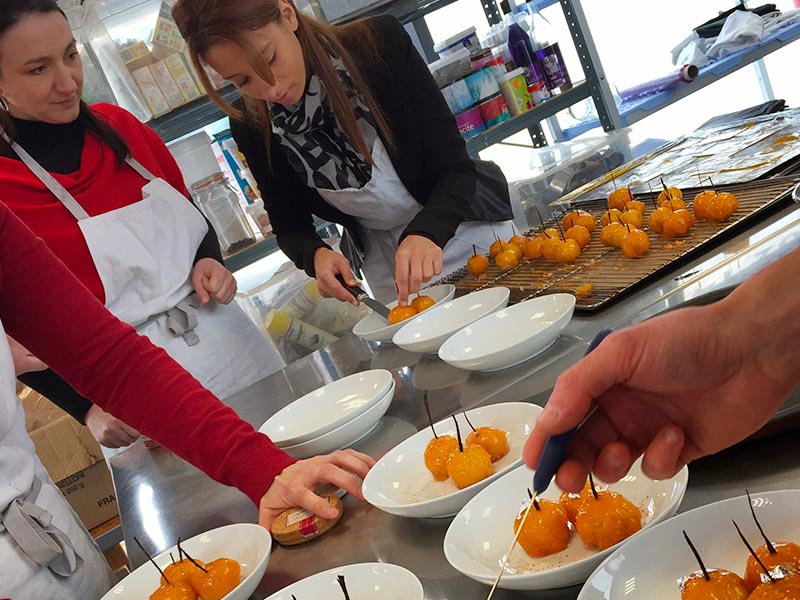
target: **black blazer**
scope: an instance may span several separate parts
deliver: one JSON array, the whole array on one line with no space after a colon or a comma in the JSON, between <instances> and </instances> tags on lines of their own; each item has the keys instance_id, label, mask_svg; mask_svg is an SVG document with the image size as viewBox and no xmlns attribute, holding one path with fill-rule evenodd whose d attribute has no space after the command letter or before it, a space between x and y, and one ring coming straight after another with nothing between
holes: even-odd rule
<instances>
[{"instance_id":1,"label":"black blazer","mask_svg":"<svg viewBox=\"0 0 800 600\"><path fill-rule=\"evenodd\" d=\"M393 145L385 144L392 162L403 184L423 208L404 231L403 236L414 234L427 237L443 248L452 237L460 223L469 220L504 220L512 218L507 183L497 165L471 160L452 114L423 60L400 22L391 16L369 18L367 22L373 33L379 56L365 55L365 45L352 44L349 48L386 119L393 135ZM267 162L262 131L242 121L231 119L231 131L259 186L280 248L297 266L313 277L313 252L326 245L315 232L312 215L342 225L353 232L359 231L355 219L330 205L293 170L277 137L273 135L270 148L271 166Z\"/></svg>"}]
</instances>

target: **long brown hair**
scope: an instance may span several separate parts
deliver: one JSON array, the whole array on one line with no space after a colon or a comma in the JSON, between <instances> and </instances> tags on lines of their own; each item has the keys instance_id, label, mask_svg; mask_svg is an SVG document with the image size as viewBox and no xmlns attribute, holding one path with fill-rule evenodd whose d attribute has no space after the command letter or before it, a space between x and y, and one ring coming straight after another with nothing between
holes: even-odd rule
<instances>
[{"instance_id":1,"label":"long brown hair","mask_svg":"<svg viewBox=\"0 0 800 600\"><path fill-rule=\"evenodd\" d=\"M274 81L269 65L243 34L280 21L282 17L276 0L178 0L173 9L172 14L185 40L198 73L211 98L232 118L246 118L262 129L268 158L272 129L266 102L243 95L245 114L223 100L215 90L203 67L204 58L211 47L219 43L230 42L237 44L244 52L258 76L269 83ZM298 23L297 36L310 71L318 76L326 90L334 115L354 149L372 163L371 153L358 127L356 116L343 85L331 62L331 56L339 58L344 64L356 89L372 114L382 139L391 147L392 136L383 113L366 83L361 70L346 46L346 40L359 39L361 44L374 45L372 32L365 23L356 23L344 26L327 26L298 11L291 0L286 0L296 12Z\"/></svg>"},{"instance_id":2,"label":"long brown hair","mask_svg":"<svg viewBox=\"0 0 800 600\"><path fill-rule=\"evenodd\" d=\"M0 7L0 38L5 35L8 31L27 16L54 12L58 12L66 19L66 15L58 6L55 0L2 0ZM91 110L85 102L81 101L78 119L87 130L111 148L120 164L129 156L129 147L122 137L113 127ZM15 136L13 123L3 101L0 105L0 125L8 137L13 140ZM0 135L0 145L8 147L7 142Z\"/></svg>"}]
</instances>

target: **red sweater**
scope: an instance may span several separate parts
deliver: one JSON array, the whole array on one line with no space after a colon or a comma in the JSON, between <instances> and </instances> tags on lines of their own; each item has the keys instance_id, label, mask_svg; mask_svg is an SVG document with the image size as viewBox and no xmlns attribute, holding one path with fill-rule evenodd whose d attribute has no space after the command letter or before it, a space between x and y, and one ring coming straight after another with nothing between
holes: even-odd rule
<instances>
[{"instance_id":1,"label":"red sweater","mask_svg":"<svg viewBox=\"0 0 800 600\"><path fill-rule=\"evenodd\" d=\"M156 440L221 483L237 487L257 504L277 474L295 461L214 397L164 352L111 315L24 224L0 202L0 317L7 332L64 377L75 389L126 423Z\"/></svg>"},{"instance_id":2,"label":"red sweater","mask_svg":"<svg viewBox=\"0 0 800 600\"><path fill-rule=\"evenodd\" d=\"M104 290L87 245L74 217L31 172L22 162L0 156L0 199L38 236L45 240L50 248L101 302L105 302ZM142 199L141 189L147 182L126 164L120 166L112 150L91 134L87 133L78 171L65 175L53 174L54 178L69 191L91 217L135 203ZM132 156L157 177L161 178L188 197L183 178L176 162L159 136L125 110L109 104L96 104L91 109L107 121L128 143Z\"/></svg>"}]
</instances>

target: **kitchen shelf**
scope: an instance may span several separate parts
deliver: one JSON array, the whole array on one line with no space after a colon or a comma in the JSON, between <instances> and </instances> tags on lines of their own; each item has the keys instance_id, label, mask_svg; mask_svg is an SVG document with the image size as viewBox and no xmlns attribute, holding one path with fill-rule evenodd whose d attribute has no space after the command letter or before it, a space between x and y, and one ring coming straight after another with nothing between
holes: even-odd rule
<instances>
[{"instance_id":1,"label":"kitchen shelf","mask_svg":"<svg viewBox=\"0 0 800 600\"><path fill-rule=\"evenodd\" d=\"M167 144L175 140L195 132L216 121L226 117L225 113L212 101L206 95L155 119L147 123ZM233 86L229 85L217 91L226 102L231 103L239 98L239 92Z\"/></svg>"},{"instance_id":2,"label":"kitchen shelf","mask_svg":"<svg viewBox=\"0 0 800 600\"><path fill-rule=\"evenodd\" d=\"M554 96L543 103L536 106L531 110L482 132L466 141L468 151L472 156L476 156L478 152L494 144L499 142L520 131L532 126L538 126L539 122L553 116L557 113L581 101L591 97L591 92L586 82L581 82L573 86L570 90Z\"/></svg>"},{"instance_id":3,"label":"kitchen shelf","mask_svg":"<svg viewBox=\"0 0 800 600\"><path fill-rule=\"evenodd\" d=\"M678 101L744 67L753 63L800 38L800 21L775 32L758 45L727 56L701 68L697 78L692 82L684 84L674 90L666 91L622 103L619 107L620 116L626 126L631 125ZM600 125L596 118L563 130L565 137L571 139Z\"/></svg>"},{"instance_id":4,"label":"kitchen shelf","mask_svg":"<svg viewBox=\"0 0 800 600\"><path fill-rule=\"evenodd\" d=\"M348 14L334 20L332 24L346 23L357 19L384 14L388 14L394 16L404 23L409 23L421 18L430 13L451 4L457 0L385 0ZM533 2L539 10L558 3L560 0L538 0Z\"/></svg>"}]
</instances>

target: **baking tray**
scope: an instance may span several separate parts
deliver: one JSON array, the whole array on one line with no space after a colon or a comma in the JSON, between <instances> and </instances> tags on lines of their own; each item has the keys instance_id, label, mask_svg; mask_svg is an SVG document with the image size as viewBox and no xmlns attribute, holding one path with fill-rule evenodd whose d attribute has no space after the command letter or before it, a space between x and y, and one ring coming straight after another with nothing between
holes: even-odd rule
<instances>
[{"instance_id":1,"label":"baking tray","mask_svg":"<svg viewBox=\"0 0 800 600\"><path fill-rule=\"evenodd\" d=\"M436 283L453 283L456 287L456 297L488 287L504 286L510 289L510 305L540 295L564 292L576 294L576 310L584 312L598 311L637 289L658 279L666 272L710 249L747 227L784 203L791 203L791 192L798 180L789 176L770 180L718 186L717 190L735 193L740 203L739 210L726 222L699 221L683 238L673 239L650 233L651 248L647 254L635 259L626 259L620 250L602 245L599 240L599 218L606 209L606 198L585 201L575 205L593 214L598 222L590 243L576 261L565 265L544 258L523 262L513 270L503 273L491 261L487 272L477 280L463 268ZM560 227L560 217L554 217L528 232L529 236L537 234L545 227ZM653 209L656 193L636 196L647 204L646 220ZM690 188L682 191L691 211L693 198L703 188ZM594 285L590 293L579 295L575 290L587 283Z\"/></svg>"}]
</instances>

